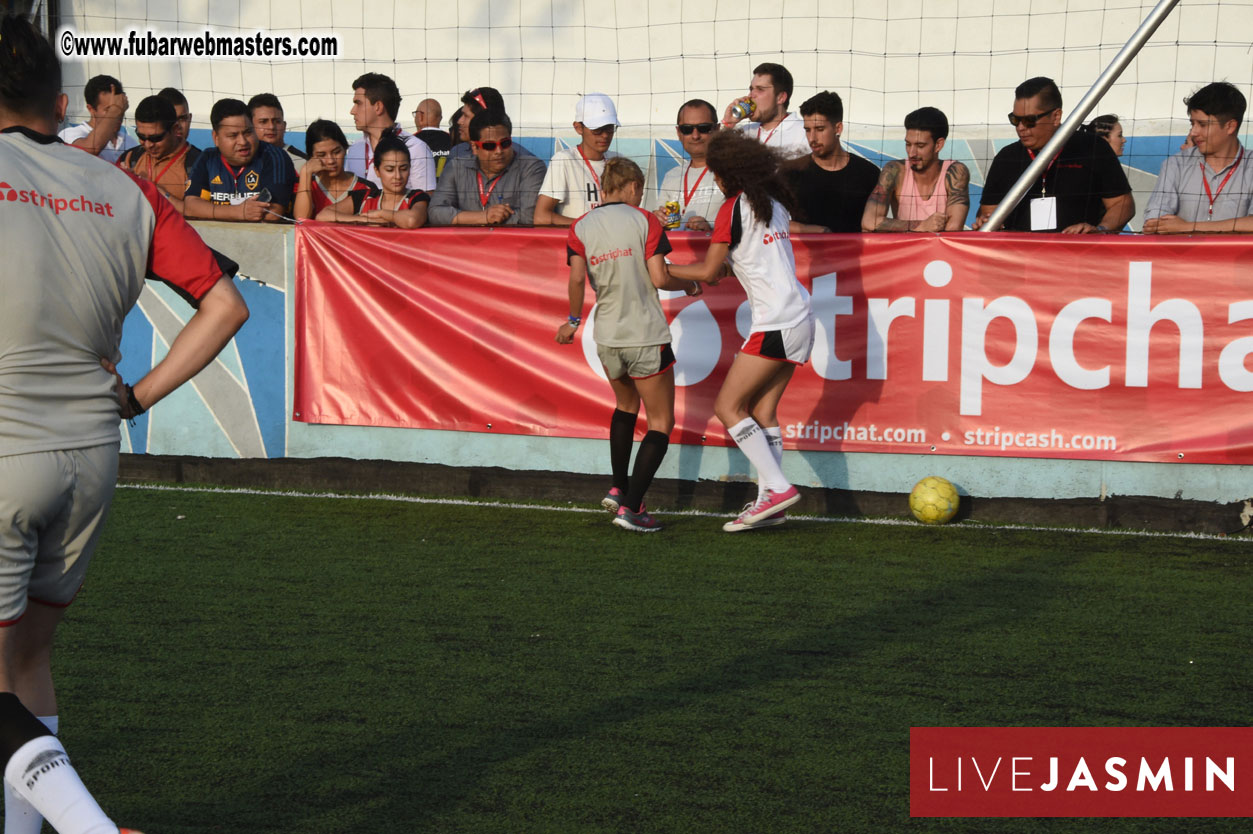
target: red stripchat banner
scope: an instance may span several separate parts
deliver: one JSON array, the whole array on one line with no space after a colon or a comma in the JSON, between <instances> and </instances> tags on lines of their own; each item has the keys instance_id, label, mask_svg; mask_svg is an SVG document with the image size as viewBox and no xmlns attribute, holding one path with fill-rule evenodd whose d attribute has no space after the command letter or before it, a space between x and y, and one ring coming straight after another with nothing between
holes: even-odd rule
<instances>
[{"instance_id":1,"label":"red stripchat banner","mask_svg":"<svg viewBox=\"0 0 1253 834\"><path fill-rule=\"evenodd\" d=\"M910 730L910 811L918 817L1253 817L1253 727L1164 727L915 727Z\"/></svg>"},{"instance_id":2,"label":"red stripchat banner","mask_svg":"<svg viewBox=\"0 0 1253 834\"><path fill-rule=\"evenodd\" d=\"M792 239L800 280L811 290L818 337L811 361L797 371L779 408L785 447L806 450L1253 464L1253 369L1253 300L1248 242L1220 237L1187 239L966 233L946 235L799 236ZM305 222L297 229L294 420L307 422L605 439L613 401L595 352L591 291L575 345L557 345L552 337L568 312L565 233L554 229L469 229L377 230ZM731 443L713 414L713 399L750 325L746 298L737 281L728 279L697 297L662 292L676 353L676 443ZM671 260L679 264L703 257L707 236L676 232Z\"/></svg>"}]
</instances>

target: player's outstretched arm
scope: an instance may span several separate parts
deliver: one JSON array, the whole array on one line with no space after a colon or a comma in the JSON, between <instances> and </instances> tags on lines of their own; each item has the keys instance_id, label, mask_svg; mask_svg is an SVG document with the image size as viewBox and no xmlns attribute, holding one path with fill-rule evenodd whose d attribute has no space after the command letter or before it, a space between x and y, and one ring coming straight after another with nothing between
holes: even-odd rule
<instances>
[{"instance_id":1,"label":"player's outstretched arm","mask_svg":"<svg viewBox=\"0 0 1253 834\"><path fill-rule=\"evenodd\" d=\"M729 252L729 245L725 243L711 242L703 261L687 264L670 264L668 267L670 276L683 280L697 281L715 286L727 273L725 266L725 260Z\"/></svg>"},{"instance_id":2,"label":"player's outstretched arm","mask_svg":"<svg viewBox=\"0 0 1253 834\"><path fill-rule=\"evenodd\" d=\"M167 355L133 386L134 396L146 410L194 376L214 359L249 317L249 310L230 276L224 276L200 299L199 307L174 340Z\"/></svg>"},{"instance_id":3,"label":"player's outstretched arm","mask_svg":"<svg viewBox=\"0 0 1253 834\"><path fill-rule=\"evenodd\" d=\"M652 284L659 290L684 292L690 296L700 295L703 290L701 283L688 279L680 279L673 276L668 271L664 255L658 254L648 258L646 263Z\"/></svg>"}]
</instances>

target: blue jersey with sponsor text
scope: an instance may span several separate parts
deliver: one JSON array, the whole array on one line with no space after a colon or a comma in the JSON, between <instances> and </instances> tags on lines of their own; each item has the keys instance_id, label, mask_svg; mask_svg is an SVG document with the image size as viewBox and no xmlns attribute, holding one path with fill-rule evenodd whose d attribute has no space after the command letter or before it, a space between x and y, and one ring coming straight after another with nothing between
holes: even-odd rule
<instances>
[{"instance_id":1,"label":"blue jersey with sponsor text","mask_svg":"<svg viewBox=\"0 0 1253 834\"><path fill-rule=\"evenodd\" d=\"M258 152L251 162L241 167L235 167L226 162L217 148L211 148L203 152L191 170L185 196L194 196L216 205L239 205L247 200L254 199L264 190L268 190L271 196L270 202L282 204L284 214L290 211L297 177L294 167L286 153L268 143L260 142Z\"/></svg>"}]
</instances>

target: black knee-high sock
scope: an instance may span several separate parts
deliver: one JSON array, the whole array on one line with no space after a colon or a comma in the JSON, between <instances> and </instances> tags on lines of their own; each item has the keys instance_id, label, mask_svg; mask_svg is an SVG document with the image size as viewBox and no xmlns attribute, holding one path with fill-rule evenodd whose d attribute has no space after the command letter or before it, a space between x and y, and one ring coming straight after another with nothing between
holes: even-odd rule
<instances>
[{"instance_id":1,"label":"black knee-high sock","mask_svg":"<svg viewBox=\"0 0 1253 834\"><path fill-rule=\"evenodd\" d=\"M8 692L0 692L0 771L13 753L30 741L43 735L53 735L46 726L23 705L15 694Z\"/></svg>"},{"instance_id":2,"label":"black knee-high sock","mask_svg":"<svg viewBox=\"0 0 1253 834\"><path fill-rule=\"evenodd\" d=\"M669 440L668 434L657 431L648 431L642 441L636 456L629 487L624 504L634 512L638 512L642 505L644 495L649 487L667 451Z\"/></svg>"},{"instance_id":3,"label":"black knee-high sock","mask_svg":"<svg viewBox=\"0 0 1253 834\"><path fill-rule=\"evenodd\" d=\"M635 430L638 415L616 409L612 416L610 430L610 445L613 486L626 493L629 485L628 475Z\"/></svg>"}]
</instances>

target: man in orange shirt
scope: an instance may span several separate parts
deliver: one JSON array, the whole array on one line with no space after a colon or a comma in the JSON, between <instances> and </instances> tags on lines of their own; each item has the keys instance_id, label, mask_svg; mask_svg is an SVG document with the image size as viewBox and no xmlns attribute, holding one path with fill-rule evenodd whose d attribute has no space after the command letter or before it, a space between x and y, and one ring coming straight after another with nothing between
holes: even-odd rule
<instances>
[{"instance_id":1,"label":"man in orange shirt","mask_svg":"<svg viewBox=\"0 0 1253 834\"><path fill-rule=\"evenodd\" d=\"M188 173L202 152L185 141L175 129L178 117L174 105L157 94L143 99L135 110L136 136L140 144L124 154L118 165L154 183L162 194L182 213L184 205L183 198L188 178Z\"/></svg>"}]
</instances>

